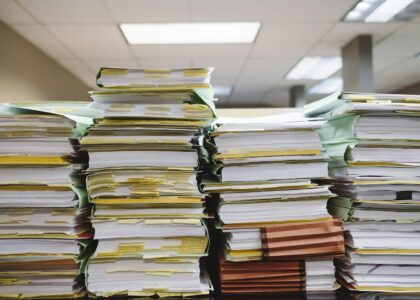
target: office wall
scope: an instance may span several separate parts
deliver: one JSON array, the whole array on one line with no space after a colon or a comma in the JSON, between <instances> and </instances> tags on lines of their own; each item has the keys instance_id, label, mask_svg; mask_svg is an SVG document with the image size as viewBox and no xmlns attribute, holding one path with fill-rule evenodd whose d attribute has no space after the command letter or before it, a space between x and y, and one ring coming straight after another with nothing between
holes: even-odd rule
<instances>
[{"instance_id":1,"label":"office wall","mask_svg":"<svg viewBox=\"0 0 420 300\"><path fill-rule=\"evenodd\" d=\"M420 95L420 82L418 82L400 89L394 92L396 93L407 94L411 94Z\"/></svg>"},{"instance_id":2,"label":"office wall","mask_svg":"<svg viewBox=\"0 0 420 300\"><path fill-rule=\"evenodd\" d=\"M22 101L43 100L87 100L89 88L71 73L18 34L9 27L0 21L0 102Z\"/></svg>"},{"instance_id":3,"label":"office wall","mask_svg":"<svg viewBox=\"0 0 420 300\"><path fill-rule=\"evenodd\" d=\"M302 110L298 108L218 108L217 113L218 117L224 118L224 117L228 118L233 117L240 118L263 117L282 114L298 112Z\"/></svg>"}]
</instances>

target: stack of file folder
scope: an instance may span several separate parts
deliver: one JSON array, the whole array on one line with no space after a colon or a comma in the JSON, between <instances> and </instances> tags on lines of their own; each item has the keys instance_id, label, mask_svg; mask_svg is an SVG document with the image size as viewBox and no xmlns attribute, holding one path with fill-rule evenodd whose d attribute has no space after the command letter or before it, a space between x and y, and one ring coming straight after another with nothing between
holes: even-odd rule
<instances>
[{"instance_id":1,"label":"stack of file folder","mask_svg":"<svg viewBox=\"0 0 420 300\"><path fill-rule=\"evenodd\" d=\"M0 298L74 298L86 295L83 273L86 257L89 253L89 242L94 235L89 219L91 213L84 188L81 172L86 164L78 154L76 137L77 133L75 121L60 115L46 112L54 106L52 102L35 104L46 109L36 110L27 108L25 104L9 104L0 106L0 213L1 217L0 228ZM72 105L61 103L61 108L70 109Z\"/></svg>"},{"instance_id":2,"label":"stack of file folder","mask_svg":"<svg viewBox=\"0 0 420 300\"><path fill-rule=\"evenodd\" d=\"M325 123L317 119L307 119L299 114L290 114L261 119L234 119L218 120L218 126L211 135L217 150L213 157L214 163L212 175L203 180L204 190L220 197L220 203L218 211L218 221L225 238L221 256L220 270L221 290L222 294L267 294L292 293L307 291L333 290L337 287L334 274L333 258L342 255L344 251L344 240L341 222L331 217L327 210L327 201L332 194L326 185L317 184L313 179L322 179L328 176L328 160L321 152L321 145L317 131Z\"/></svg>"},{"instance_id":3,"label":"stack of file folder","mask_svg":"<svg viewBox=\"0 0 420 300\"><path fill-rule=\"evenodd\" d=\"M169 70L165 69L135 70L102 68L98 73L97 84L105 89L90 93L93 100L91 107L102 111L102 117L98 118L81 141L81 147L89 152L89 164L87 180L87 189L90 200L95 206L92 221L98 246L88 265L88 275L87 284L89 292L97 296L127 295L132 296L191 296L208 294L211 288L207 274L200 264L200 257L207 255L208 237L204 221L204 200L206 195L200 191L197 180L200 169L199 161L205 162L203 143L204 133L211 127L215 117L215 109L213 101L213 91L209 83L211 68Z\"/></svg>"},{"instance_id":4,"label":"stack of file folder","mask_svg":"<svg viewBox=\"0 0 420 300\"><path fill-rule=\"evenodd\" d=\"M346 289L340 289L337 295L337 299L344 300L418 300L420 296L420 293L408 293L400 294L402 293L380 292L352 292Z\"/></svg>"},{"instance_id":5,"label":"stack of file folder","mask_svg":"<svg viewBox=\"0 0 420 300\"><path fill-rule=\"evenodd\" d=\"M330 172L335 181L332 190L338 196L330 200L329 211L345 221L346 249L346 256L339 264L339 281L352 291L413 292L420 292L420 115L420 95L359 94L338 92L324 99L306 106L305 111L308 116L321 116L327 118L328 122L321 132L322 143L331 157Z\"/></svg>"}]
</instances>

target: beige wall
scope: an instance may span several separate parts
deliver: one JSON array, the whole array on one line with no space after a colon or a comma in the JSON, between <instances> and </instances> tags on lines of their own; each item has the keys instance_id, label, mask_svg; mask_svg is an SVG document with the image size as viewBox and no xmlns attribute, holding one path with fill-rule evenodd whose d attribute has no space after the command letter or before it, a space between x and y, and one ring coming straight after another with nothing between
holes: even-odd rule
<instances>
[{"instance_id":1,"label":"beige wall","mask_svg":"<svg viewBox=\"0 0 420 300\"><path fill-rule=\"evenodd\" d=\"M39 100L87 100L89 88L71 73L37 48L23 38L9 27L0 21L0 102L24 101Z\"/></svg>"},{"instance_id":2,"label":"beige wall","mask_svg":"<svg viewBox=\"0 0 420 300\"><path fill-rule=\"evenodd\" d=\"M276 115L289 113L298 112L302 110L298 108L217 108L217 113L218 117L224 117L231 118L229 117L243 118L260 117Z\"/></svg>"},{"instance_id":3,"label":"beige wall","mask_svg":"<svg viewBox=\"0 0 420 300\"><path fill-rule=\"evenodd\" d=\"M420 81L409 86L407 86L396 91L395 92L395 93L406 94L411 94L420 95Z\"/></svg>"}]
</instances>

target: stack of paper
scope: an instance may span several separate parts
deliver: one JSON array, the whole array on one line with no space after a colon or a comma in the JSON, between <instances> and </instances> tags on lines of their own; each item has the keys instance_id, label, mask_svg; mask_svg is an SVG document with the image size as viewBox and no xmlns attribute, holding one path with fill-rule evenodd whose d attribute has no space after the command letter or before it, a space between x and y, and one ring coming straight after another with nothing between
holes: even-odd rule
<instances>
[{"instance_id":1,"label":"stack of paper","mask_svg":"<svg viewBox=\"0 0 420 300\"><path fill-rule=\"evenodd\" d=\"M215 117L212 88L208 83L212 69L154 70L105 69L100 70L97 79L98 85L107 89L91 93L94 108L103 111L103 116L98 118L81 142L82 148L89 152L89 164L87 180L87 188L90 200L95 206L93 221L98 247L88 266L88 291L98 296L126 295L139 296L187 296L208 294L211 287L207 275L200 265L200 257L207 255L208 238L204 222L203 204L205 196L198 188L197 175L200 171L199 161L204 161L203 133L209 129Z\"/></svg>"},{"instance_id":2,"label":"stack of paper","mask_svg":"<svg viewBox=\"0 0 420 300\"><path fill-rule=\"evenodd\" d=\"M347 251L346 258L340 262L339 280L351 290L364 291L420 292L420 187L420 96L375 94L356 94L339 92L306 107L306 113L311 116L325 116L329 122L321 132L322 143L333 158L329 169L334 179L333 191L340 196L331 200L329 204L330 211L347 222L345 226Z\"/></svg>"},{"instance_id":3,"label":"stack of paper","mask_svg":"<svg viewBox=\"0 0 420 300\"><path fill-rule=\"evenodd\" d=\"M301 260L297 261L253 262L239 262L233 263L227 262L222 254L221 258L220 269L221 290L223 294L236 294L241 295L258 294L262 295L267 294L285 294L289 293L323 291L331 290L331 282L335 282L335 269L332 260L308 261Z\"/></svg>"},{"instance_id":4,"label":"stack of paper","mask_svg":"<svg viewBox=\"0 0 420 300\"><path fill-rule=\"evenodd\" d=\"M305 290L330 290L336 288L332 259L344 252L344 242L341 222L330 217L326 205L331 193L326 185L318 185L311 179L321 179L328 176L327 159L321 152L321 145L317 131L324 123L316 119L307 119L299 115L278 115L270 119L232 119L218 122L219 126L211 135L218 150L214 157L213 178L209 177L203 184L206 191L220 196L219 217L219 224L224 234L225 240L221 265L221 290L223 294L269 293L298 292ZM291 263L271 263L280 260ZM304 273L314 275L305 278ZM249 264L245 261L258 261Z\"/></svg>"},{"instance_id":5,"label":"stack of paper","mask_svg":"<svg viewBox=\"0 0 420 300\"><path fill-rule=\"evenodd\" d=\"M89 219L90 210L80 174L84 166L82 158L78 156L74 141L76 122L62 116L29 109L23 104L1 106L0 126L0 296L7 298L73 298L85 295L83 270L85 257L89 254L89 240L94 236ZM51 108L52 103L36 103L42 106ZM62 106L72 107L70 103Z\"/></svg>"},{"instance_id":6,"label":"stack of paper","mask_svg":"<svg viewBox=\"0 0 420 300\"><path fill-rule=\"evenodd\" d=\"M381 292L355 292L357 291L352 292L346 289L340 289L337 295L337 299L348 300L416 300L420 299L420 293L403 293Z\"/></svg>"}]
</instances>

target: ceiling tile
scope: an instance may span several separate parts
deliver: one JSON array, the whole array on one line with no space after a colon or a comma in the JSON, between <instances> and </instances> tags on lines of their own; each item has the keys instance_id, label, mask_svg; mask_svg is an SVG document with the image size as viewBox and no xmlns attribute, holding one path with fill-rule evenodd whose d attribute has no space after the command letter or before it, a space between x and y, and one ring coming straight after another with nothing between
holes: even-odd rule
<instances>
[{"instance_id":1,"label":"ceiling tile","mask_svg":"<svg viewBox=\"0 0 420 300\"><path fill-rule=\"evenodd\" d=\"M297 59L267 59L250 58L246 62L241 74L241 78L245 78L252 79L256 78L276 81L283 78L289 69L296 63Z\"/></svg>"},{"instance_id":2,"label":"ceiling tile","mask_svg":"<svg viewBox=\"0 0 420 300\"><path fill-rule=\"evenodd\" d=\"M278 106L287 105L289 87L298 84L313 85L316 81L301 80L291 81L284 79L285 74L304 55L340 55L341 47L359 34L373 34L375 43L374 54L374 69L377 88L381 91L392 91L415 81L420 77L419 60L412 59L413 55L420 51L420 16L411 22L379 24L354 24L337 22L358 0L211 0L32 0L0 0L0 19L12 25L14 29L42 50L57 60L87 84L94 88L96 70L102 66L136 68L213 66L217 68L212 75L212 85L232 86L232 95L220 97L219 105L234 105L253 106L258 105ZM122 22L185 22L189 21L210 22L259 21L263 23L255 44L177 45L128 45L116 24Z\"/></svg>"},{"instance_id":3,"label":"ceiling tile","mask_svg":"<svg viewBox=\"0 0 420 300\"><path fill-rule=\"evenodd\" d=\"M420 23L407 23L391 36L379 43L375 49L375 54L381 57L385 57L389 58L396 57L408 59L412 58L415 55L420 52Z\"/></svg>"},{"instance_id":4,"label":"ceiling tile","mask_svg":"<svg viewBox=\"0 0 420 300\"><path fill-rule=\"evenodd\" d=\"M316 83L320 81L318 80L312 80L304 79L290 80L283 78L277 82L276 85L280 87L289 87L297 85L300 85L311 86Z\"/></svg>"},{"instance_id":5,"label":"ceiling tile","mask_svg":"<svg viewBox=\"0 0 420 300\"><path fill-rule=\"evenodd\" d=\"M299 58L306 54L328 30L332 25L329 23L316 23L312 24L306 23L264 23L258 37L251 54L253 58L275 57L292 58Z\"/></svg>"},{"instance_id":6,"label":"ceiling tile","mask_svg":"<svg viewBox=\"0 0 420 300\"><path fill-rule=\"evenodd\" d=\"M89 87L93 89L96 89L96 73L92 71L84 64L79 60L77 59L62 59L64 60L59 60L58 62L76 76L80 79Z\"/></svg>"},{"instance_id":7,"label":"ceiling tile","mask_svg":"<svg viewBox=\"0 0 420 300\"><path fill-rule=\"evenodd\" d=\"M235 0L231 1L221 0L190 0L191 17L193 21L199 22L214 21L226 22L239 21L262 21L267 11L269 8L264 0L263 4L260 0Z\"/></svg>"},{"instance_id":8,"label":"ceiling tile","mask_svg":"<svg viewBox=\"0 0 420 300\"><path fill-rule=\"evenodd\" d=\"M0 20L8 24L35 24L36 22L22 7L13 0L1 0L0 3Z\"/></svg>"},{"instance_id":9,"label":"ceiling tile","mask_svg":"<svg viewBox=\"0 0 420 300\"><path fill-rule=\"evenodd\" d=\"M419 16L413 19L412 22L415 23L420 23L420 14Z\"/></svg>"},{"instance_id":10,"label":"ceiling tile","mask_svg":"<svg viewBox=\"0 0 420 300\"><path fill-rule=\"evenodd\" d=\"M369 34L373 35L374 42L379 41L396 30L401 26L401 23L372 24L362 23L343 23L338 23L323 37L322 42L332 43L336 43L340 48L346 44L358 35Z\"/></svg>"},{"instance_id":11,"label":"ceiling tile","mask_svg":"<svg viewBox=\"0 0 420 300\"><path fill-rule=\"evenodd\" d=\"M249 53L252 45L236 44L216 45L212 45L207 45L131 45L130 47L138 59L154 58L157 59L169 59L190 57L194 59L197 58L220 58L229 59L233 58L238 59L244 59Z\"/></svg>"},{"instance_id":12,"label":"ceiling tile","mask_svg":"<svg viewBox=\"0 0 420 300\"><path fill-rule=\"evenodd\" d=\"M294 0L292 1L288 0L267 0L263 3L269 7L268 11L266 15L266 20L286 22L290 21L295 22L312 22L339 21L346 13L359 0L339 0L341 1L333 0Z\"/></svg>"},{"instance_id":13,"label":"ceiling tile","mask_svg":"<svg viewBox=\"0 0 420 300\"><path fill-rule=\"evenodd\" d=\"M211 84L214 86L218 85L219 86L229 86L233 88L234 85L236 80L236 77L223 77L223 75L217 75L217 73L213 74L212 75L211 80Z\"/></svg>"},{"instance_id":14,"label":"ceiling tile","mask_svg":"<svg viewBox=\"0 0 420 300\"><path fill-rule=\"evenodd\" d=\"M140 59L138 60L141 67L142 68L187 68L192 67L192 62L190 59L186 58L184 59L175 59L171 60L167 59Z\"/></svg>"},{"instance_id":15,"label":"ceiling tile","mask_svg":"<svg viewBox=\"0 0 420 300\"><path fill-rule=\"evenodd\" d=\"M383 58L378 58L374 57L373 61L373 65L374 73L375 74L379 73L402 62L402 60L401 59Z\"/></svg>"},{"instance_id":16,"label":"ceiling tile","mask_svg":"<svg viewBox=\"0 0 420 300\"><path fill-rule=\"evenodd\" d=\"M72 1L64 0L17 0L23 6L42 24L95 24L112 24L113 20L107 11L101 0L70 0Z\"/></svg>"},{"instance_id":17,"label":"ceiling tile","mask_svg":"<svg viewBox=\"0 0 420 300\"><path fill-rule=\"evenodd\" d=\"M306 54L309 56L340 56L341 54L341 47L340 43L334 42L319 42Z\"/></svg>"},{"instance_id":18,"label":"ceiling tile","mask_svg":"<svg viewBox=\"0 0 420 300\"><path fill-rule=\"evenodd\" d=\"M90 70L96 73L101 67L122 68L140 68L140 64L134 59L85 59L81 61L85 64L85 65L89 67Z\"/></svg>"},{"instance_id":19,"label":"ceiling tile","mask_svg":"<svg viewBox=\"0 0 420 300\"><path fill-rule=\"evenodd\" d=\"M126 43L120 31L115 26L109 25L50 25L46 28L69 49L69 50L80 58L85 59L132 59L132 56Z\"/></svg>"},{"instance_id":20,"label":"ceiling tile","mask_svg":"<svg viewBox=\"0 0 420 300\"><path fill-rule=\"evenodd\" d=\"M75 58L67 49L46 30L44 26L40 25L13 25L12 28L33 44L41 50L51 57L55 59L64 59Z\"/></svg>"},{"instance_id":21,"label":"ceiling tile","mask_svg":"<svg viewBox=\"0 0 420 300\"><path fill-rule=\"evenodd\" d=\"M374 51L374 55L381 58L404 58L408 59L413 57L413 56L420 51L420 23L417 27L419 31L415 33L410 30L404 31L400 31L394 34L375 46Z\"/></svg>"},{"instance_id":22,"label":"ceiling tile","mask_svg":"<svg viewBox=\"0 0 420 300\"><path fill-rule=\"evenodd\" d=\"M393 92L397 90L410 85L414 83L419 81L420 75L420 59L410 59L403 62L391 67L376 75L375 79L375 83L376 91L381 92Z\"/></svg>"},{"instance_id":23,"label":"ceiling tile","mask_svg":"<svg viewBox=\"0 0 420 300\"><path fill-rule=\"evenodd\" d=\"M263 76L253 76L247 77L243 75L245 74L241 74L237 80L240 84L241 87L245 87L245 83L249 84L252 88L262 88L266 90L270 89L275 86L278 86L278 84L283 78L284 77L270 76L271 75Z\"/></svg>"},{"instance_id":24,"label":"ceiling tile","mask_svg":"<svg viewBox=\"0 0 420 300\"><path fill-rule=\"evenodd\" d=\"M420 24L418 23L405 23L405 25L400 28L396 33L396 34L400 35L416 37L419 38L420 36Z\"/></svg>"},{"instance_id":25,"label":"ceiling tile","mask_svg":"<svg viewBox=\"0 0 420 300\"><path fill-rule=\"evenodd\" d=\"M105 2L113 16L116 22L175 22L188 21L188 11L187 0L176 0L178 1L170 0L105 0Z\"/></svg>"},{"instance_id":26,"label":"ceiling tile","mask_svg":"<svg viewBox=\"0 0 420 300\"><path fill-rule=\"evenodd\" d=\"M193 67L204 67L208 66L216 68L215 69L212 74L212 77L229 78L234 78L238 77L244 62L244 59L234 59L212 58L194 58L193 61Z\"/></svg>"}]
</instances>

